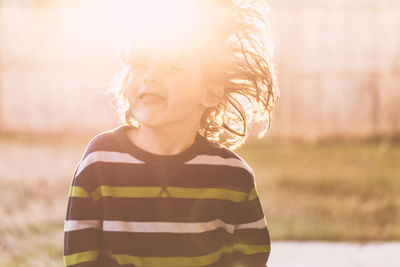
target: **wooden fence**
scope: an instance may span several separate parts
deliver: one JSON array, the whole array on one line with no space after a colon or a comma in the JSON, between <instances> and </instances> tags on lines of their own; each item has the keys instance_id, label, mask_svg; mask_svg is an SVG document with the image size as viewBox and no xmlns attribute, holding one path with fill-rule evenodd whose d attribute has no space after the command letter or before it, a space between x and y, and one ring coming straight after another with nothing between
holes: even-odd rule
<instances>
[{"instance_id":1,"label":"wooden fence","mask_svg":"<svg viewBox=\"0 0 400 267\"><path fill-rule=\"evenodd\" d=\"M270 0L272 33L275 49L275 59L281 96L274 114L270 136L303 138L391 136L400 136L400 1L304 1ZM113 116L107 99L102 93L107 87L113 73L118 67L117 59L113 52L113 47L120 42L123 30L118 27L118 21L109 20L113 13L105 0L94 7L94 1L64 2L57 4L19 6L10 2L0 4L0 131L59 132L93 132L117 126L117 121Z\"/></svg>"}]
</instances>

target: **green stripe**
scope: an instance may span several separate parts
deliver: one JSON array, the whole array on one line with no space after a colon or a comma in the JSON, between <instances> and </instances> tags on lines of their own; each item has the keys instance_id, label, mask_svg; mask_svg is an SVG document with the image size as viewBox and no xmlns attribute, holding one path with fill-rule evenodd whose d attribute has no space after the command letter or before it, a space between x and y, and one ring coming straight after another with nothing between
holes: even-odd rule
<instances>
[{"instance_id":1,"label":"green stripe","mask_svg":"<svg viewBox=\"0 0 400 267\"><path fill-rule=\"evenodd\" d=\"M208 199L217 199L228 200L236 202L243 202L246 198L247 194L243 192L226 189L216 188L193 188L171 187L167 187L167 189L171 194L172 197L179 198L185 198Z\"/></svg>"},{"instance_id":2,"label":"green stripe","mask_svg":"<svg viewBox=\"0 0 400 267\"><path fill-rule=\"evenodd\" d=\"M253 188L248 197L247 200L251 201L252 200L256 199L258 197L258 193L257 192L256 187L253 187Z\"/></svg>"},{"instance_id":3,"label":"green stripe","mask_svg":"<svg viewBox=\"0 0 400 267\"><path fill-rule=\"evenodd\" d=\"M71 186L70 188L69 195L70 197L74 197L89 198L89 194L87 192L83 187L79 186Z\"/></svg>"},{"instance_id":4,"label":"green stripe","mask_svg":"<svg viewBox=\"0 0 400 267\"><path fill-rule=\"evenodd\" d=\"M91 261L93 261L97 259L99 254L99 250L90 250L92 251L87 251L64 256L64 262L66 266L74 265L80 263Z\"/></svg>"},{"instance_id":5,"label":"green stripe","mask_svg":"<svg viewBox=\"0 0 400 267\"><path fill-rule=\"evenodd\" d=\"M262 245L253 245L239 244L239 243L234 245L234 250L241 252L243 254L248 255L260 253L266 253L270 251L270 246Z\"/></svg>"},{"instance_id":6,"label":"green stripe","mask_svg":"<svg viewBox=\"0 0 400 267\"><path fill-rule=\"evenodd\" d=\"M180 266L184 267L195 266L205 266L217 262L220 258L222 254L229 254L234 251L238 251L246 255L250 255L260 253L267 253L269 250L269 246L263 245L256 245L236 244L233 246L226 246L212 253L206 255L193 257L145 257L133 256L126 254L114 254L109 250L105 250L104 253L109 257L117 261L121 265L128 264L132 264L139 267L149 266L156 267L171 267Z\"/></svg>"},{"instance_id":7,"label":"green stripe","mask_svg":"<svg viewBox=\"0 0 400 267\"><path fill-rule=\"evenodd\" d=\"M137 198L148 197L152 198L157 197L160 191L161 191L161 187L121 187L105 186L101 186L95 190L92 194L92 195L95 200L99 200L102 197L107 197L128 198Z\"/></svg>"},{"instance_id":8,"label":"green stripe","mask_svg":"<svg viewBox=\"0 0 400 267\"><path fill-rule=\"evenodd\" d=\"M133 256L125 254L112 254L112 252L108 250L105 253L111 258L115 259L120 265L127 264L132 264L138 267L148 266L157 267L168 267L183 266L181 267L188 266L203 266L211 264L215 262L221 257L222 249L215 252L204 256L192 257L143 257Z\"/></svg>"},{"instance_id":9,"label":"green stripe","mask_svg":"<svg viewBox=\"0 0 400 267\"><path fill-rule=\"evenodd\" d=\"M246 200L247 194L243 192L226 189L216 188L196 188L174 187L168 187L164 190L160 187L122 187L104 186L100 186L91 194L94 200L98 200L103 197L130 198L155 198L165 196L169 196L173 198L184 198L207 199L217 199L228 200L236 202L241 202Z\"/></svg>"}]
</instances>

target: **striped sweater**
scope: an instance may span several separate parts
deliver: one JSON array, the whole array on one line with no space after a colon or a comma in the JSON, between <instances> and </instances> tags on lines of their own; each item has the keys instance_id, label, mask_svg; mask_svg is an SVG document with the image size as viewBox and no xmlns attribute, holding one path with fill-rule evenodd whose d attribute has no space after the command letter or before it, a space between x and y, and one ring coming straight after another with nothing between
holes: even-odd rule
<instances>
[{"instance_id":1,"label":"striped sweater","mask_svg":"<svg viewBox=\"0 0 400 267\"><path fill-rule=\"evenodd\" d=\"M114 129L97 135L89 144L75 171L70 188L64 230L64 262L66 266L83 267L111 267L116 266L137 267L230 266L265 267L270 249L270 239L265 219L257 192L251 168L237 155L228 149L217 147L198 134L193 145L177 155L159 155L150 153L134 145L125 134L129 126L124 125Z\"/></svg>"}]
</instances>

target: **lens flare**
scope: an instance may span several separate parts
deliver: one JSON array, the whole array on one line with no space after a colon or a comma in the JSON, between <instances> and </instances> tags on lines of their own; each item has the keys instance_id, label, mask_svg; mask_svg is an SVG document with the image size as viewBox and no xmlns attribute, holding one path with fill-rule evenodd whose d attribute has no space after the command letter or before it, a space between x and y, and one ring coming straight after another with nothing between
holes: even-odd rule
<instances>
[{"instance_id":1,"label":"lens flare","mask_svg":"<svg viewBox=\"0 0 400 267\"><path fill-rule=\"evenodd\" d=\"M167 48L172 48L181 49L188 46L195 46L205 42L206 35L200 33L205 31L204 27L212 21L208 22L209 17L205 16L204 5L200 5L199 1L187 0L148 0L146 1L125 1L121 2L119 7L121 14L125 18L123 24L130 40L138 47L149 49L156 52Z\"/></svg>"}]
</instances>

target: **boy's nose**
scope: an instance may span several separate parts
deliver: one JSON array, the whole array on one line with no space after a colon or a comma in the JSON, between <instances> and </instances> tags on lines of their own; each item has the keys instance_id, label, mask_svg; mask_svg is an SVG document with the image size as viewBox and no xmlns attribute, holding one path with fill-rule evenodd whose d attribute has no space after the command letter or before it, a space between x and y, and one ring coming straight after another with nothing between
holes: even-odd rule
<instances>
[{"instance_id":1,"label":"boy's nose","mask_svg":"<svg viewBox=\"0 0 400 267\"><path fill-rule=\"evenodd\" d=\"M157 84L158 83L158 79L152 78L145 78L144 81L145 84Z\"/></svg>"},{"instance_id":2,"label":"boy's nose","mask_svg":"<svg viewBox=\"0 0 400 267\"><path fill-rule=\"evenodd\" d=\"M143 78L143 82L146 84L155 84L159 82L159 79L157 71L157 66L154 65L156 64L152 64L149 68L145 74Z\"/></svg>"}]
</instances>

